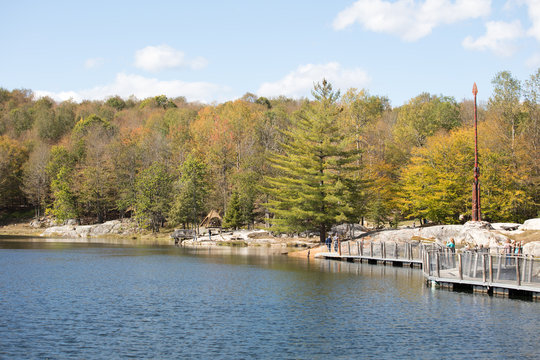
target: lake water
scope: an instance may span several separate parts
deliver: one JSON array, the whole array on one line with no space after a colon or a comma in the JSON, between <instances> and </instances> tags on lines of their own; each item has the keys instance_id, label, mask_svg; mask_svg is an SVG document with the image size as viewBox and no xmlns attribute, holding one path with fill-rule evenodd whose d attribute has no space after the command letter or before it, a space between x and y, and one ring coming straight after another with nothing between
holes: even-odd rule
<instances>
[{"instance_id":1,"label":"lake water","mask_svg":"<svg viewBox=\"0 0 540 360\"><path fill-rule=\"evenodd\" d=\"M321 359L387 358L454 359L540 359L540 303L439 290L426 287L420 270L353 263L298 259L269 254L267 249L234 248L190 250L172 247L122 246L79 243L55 243L0 241L0 359L29 358L134 358Z\"/></svg>"}]
</instances>

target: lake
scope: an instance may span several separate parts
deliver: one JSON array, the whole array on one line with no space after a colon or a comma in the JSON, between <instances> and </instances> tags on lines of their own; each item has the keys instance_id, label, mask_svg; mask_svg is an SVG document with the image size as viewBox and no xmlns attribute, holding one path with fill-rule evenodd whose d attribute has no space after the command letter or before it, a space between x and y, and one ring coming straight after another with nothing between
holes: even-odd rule
<instances>
[{"instance_id":1,"label":"lake","mask_svg":"<svg viewBox=\"0 0 540 360\"><path fill-rule=\"evenodd\" d=\"M290 258L263 248L186 249L169 246L141 246L77 243L27 242L2 240L0 244L0 359L31 358L151 358L302 359L403 358L426 359L540 359L540 303L433 289L425 286L420 270L364 264Z\"/></svg>"}]
</instances>

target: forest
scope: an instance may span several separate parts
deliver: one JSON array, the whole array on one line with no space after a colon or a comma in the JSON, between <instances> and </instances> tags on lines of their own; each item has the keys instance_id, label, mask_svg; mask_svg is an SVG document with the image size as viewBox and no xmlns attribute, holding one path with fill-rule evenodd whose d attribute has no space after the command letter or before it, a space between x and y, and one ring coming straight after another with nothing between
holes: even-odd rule
<instances>
[{"instance_id":1,"label":"forest","mask_svg":"<svg viewBox=\"0 0 540 360\"><path fill-rule=\"evenodd\" d=\"M168 98L163 95L144 99L112 97L102 101L56 102L46 97L36 98L31 90L0 90L0 218L3 222L26 213L36 217L51 216L59 222L73 218L85 224L119 218L132 217L143 227L157 231L164 226L186 228L198 223L211 209L222 213L225 227L236 228L270 225L277 231L294 232L313 230L323 233L334 224L368 221L377 226L394 226L406 219L444 224L465 222L470 219L474 158L474 96L459 102L452 97L423 93L394 108L386 97L371 94L365 89L335 89L323 79L313 87L313 99L267 98L248 93L236 100L218 104L189 103L184 97ZM478 132L482 215L485 220L519 222L539 215L540 193L540 73L539 69L527 79L517 79L507 70L495 74L492 81L493 91L487 102L478 104Z\"/></svg>"}]
</instances>

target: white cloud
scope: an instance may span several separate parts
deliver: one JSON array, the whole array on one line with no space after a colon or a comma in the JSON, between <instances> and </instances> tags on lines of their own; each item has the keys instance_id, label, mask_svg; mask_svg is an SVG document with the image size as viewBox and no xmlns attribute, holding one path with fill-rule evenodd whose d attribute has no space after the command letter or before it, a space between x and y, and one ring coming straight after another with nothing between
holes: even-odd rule
<instances>
[{"instance_id":1,"label":"white cloud","mask_svg":"<svg viewBox=\"0 0 540 360\"><path fill-rule=\"evenodd\" d=\"M446 0L427 0L423 1L407 0L400 0L393 2L381 0L360 0L339 13L334 20L333 25L334 29L341 30L357 22L361 24L365 29L377 32L387 33L396 35L407 41L414 41L426 36L437 26L445 24L450 24L464 20L489 15L491 8L491 0L458 0L454 1Z\"/></svg>"},{"instance_id":2,"label":"white cloud","mask_svg":"<svg viewBox=\"0 0 540 360\"><path fill-rule=\"evenodd\" d=\"M473 50L484 51L488 50L502 56L510 56L516 51L515 46L512 41L525 35L524 31L519 20L516 20L510 23L501 21L491 21L486 23L486 34L474 40L470 35L463 40L462 44L466 49Z\"/></svg>"},{"instance_id":3,"label":"white cloud","mask_svg":"<svg viewBox=\"0 0 540 360\"><path fill-rule=\"evenodd\" d=\"M270 97L282 95L292 97L304 97L309 95L314 83L319 82L324 78L328 80L333 85L334 89L347 89L352 87L361 88L366 86L370 80L368 75L363 70L358 68L350 69L344 69L338 62L331 62L323 65L311 64L303 65L288 74L283 78L275 82L262 83L257 92L258 96L265 96Z\"/></svg>"},{"instance_id":4,"label":"white cloud","mask_svg":"<svg viewBox=\"0 0 540 360\"><path fill-rule=\"evenodd\" d=\"M181 51L175 49L167 45L161 45L157 46L148 46L135 52L135 67L148 71L155 72L166 69L186 67L197 69L204 68L207 64L207 60L201 57L197 57L192 59L186 59L185 54Z\"/></svg>"},{"instance_id":5,"label":"white cloud","mask_svg":"<svg viewBox=\"0 0 540 360\"><path fill-rule=\"evenodd\" d=\"M104 64L105 60L104 58L90 58L86 60L84 64L85 68L90 69L99 67Z\"/></svg>"},{"instance_id":6,"label":"white cloud","mask_svg":"<svg viewBox=\"0 0 540 360\"><path fill-rule=\"evenodd\" d=\"M527 35L531 36L535 38L540 42L540 0L525 0L528 7L528 15L532 22L532 27L528 30Z\"/></svg>"},{"instance_id":7,"label":"white cloud","mask_svg":"<svg viewBox=\"0 0 540 360\"><path fill-rule=\"evenodd\" d=\"M118 95L125 98L133 95L140 99L159 95L163 94L169 97L185 96L188 101L196 101L207 102L224 100L231 90L227 87L211 83L203 82L185 82L177 80L164 81L153 78L149 78L138 75L119 73L111 84L96 87L89 89L78 91L59 92L35 91L36 97L49 96L58 101L64 101L70 99L79 102L83 100L101 100L114 95Z\"/></svg>"}]
</instances>

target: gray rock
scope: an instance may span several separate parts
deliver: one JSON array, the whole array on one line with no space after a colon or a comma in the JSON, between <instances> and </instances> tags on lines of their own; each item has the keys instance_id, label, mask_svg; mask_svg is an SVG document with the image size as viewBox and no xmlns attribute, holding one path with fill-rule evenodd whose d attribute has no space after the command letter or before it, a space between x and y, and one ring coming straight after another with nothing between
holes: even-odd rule
<instances>
[{"instance_id":1,"label":"gray rock","mask_svg":"<svg viewBox=\"0 0 540 360\"><path fill-rule=\"evenodd\" d=\"M521 225L522 224L516 223L493 223L491 224L494 230L498 230L511 231L517 230Z\"/></svg>"},{"instance_id":2,"label":"gray rock","mask_svg":"<svg viewBox=\"0 0 540 360\"><path fill-rule=\"evenodd\" d=\"M119 220L113 220L101 224L89 225L80 225L76 226L72 225L54 226L47 228L41 236L57 236L70 238L93 237L97 237L115 234L124 234L135 227L134 225L128 222L123 222Z\"/></svg>"},{"instance_id":3,"label":"gray rock","mask_svg":"<svg viewBox=\"0 0 540 360\"><path fill-rule=\"evenodd\" d=\"M433 226L421 228L381 231L370 236L374 241L383 241L388 242L392 241L403 242L408 242L412 240L431 240L440 245L444 246L446 242L453 238L458 246L467 244L493 248L499 248L508 239L506 236L488 230L490 226L477 222L480 224L460 225L447 225Z\"/></svg>"},{"instance_id":4,"label":"gray rock","mask_svg":"<svg viewBox=\"0 0 540 360\"><path fill-rule=\"evenodd\" d=\"M523 253L527 255L531 255L535 257L540 257L540 241L533 241L528 243L523 246Z\"/></svg>"},{"instance_id":5,"label":"gray rock","mask_svg":"<svg viewBox=\"0 0 540 360\"><path fill-rule=\"evenodd\" d=\"M463 226L464 228L469 229L478 229L493 230L493 228L489 222L485 221L467 221Z\"/></svg>"},{"instance_id":6,"label":"gray rock","mask_svg":"<svg viewBox=\"0 0 540 360\"><path fill-rule=\"evenodd\" d=\"M534 219L530 219L525 221L523 225L519 226L519 230L540 230L540 218L536 218Z\"/></svg>"}]
</instances>

